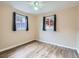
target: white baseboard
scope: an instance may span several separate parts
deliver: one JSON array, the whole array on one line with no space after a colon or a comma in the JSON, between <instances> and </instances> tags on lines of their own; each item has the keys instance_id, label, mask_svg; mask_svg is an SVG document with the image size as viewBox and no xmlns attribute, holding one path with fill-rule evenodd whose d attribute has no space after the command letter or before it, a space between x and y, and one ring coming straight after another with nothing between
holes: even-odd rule
<instances>
[{"instance_id":1,"label":"white baseboard","mask_svg":"<svg viewBox=\"0 0 79 59\"><path fill-rule=\"evenodd\" d=\"M76 49L78 54L79 54L79 50L77 49Z\"/></svg>"},{"instance_id":2,"label":"white baseboard","mask_svg":"<svg viewBox=\"0 0 79 59\"><path fill-rule=\"evenodd\" d=\"M68 48L76 50L77 49L72 47L61 45L62 44L53 43L41 40L38 40L38 41L46 43L53 45L57 45L58 46Z\"/></svg>"},{"instance_id":3,"label":"white baseboard","mask_svg":"<svg viewBox=\"0 0 79 59\"><path fill-rule=\"evenodd\" d=\"M31 41L32 41L34 40L30 40L30 41L22 43L16 45L10 46L6 48L2 49L0 49L0 52L2 52L6 50L8 50L16 47L27 43Z\"/></svg>"},{"instance_id":4,"label":"white baseboard","mask_svg":"<svg viewBox=\"0 0 79 59\"><path fill-rule=\"evenodd\" d=\"M46 42L48 41L36 40L38 41L46 43L53 45L55 45L67 48L73 49L77 50L78 54L79 52L76 48L74 48L62 45L56 43ZM11 49L16 47L27 43L31 41L32 41L34 40L30 40L30 41L19 44L8 47L0 50L0 52Z\"/></svg>"}]
</instances>

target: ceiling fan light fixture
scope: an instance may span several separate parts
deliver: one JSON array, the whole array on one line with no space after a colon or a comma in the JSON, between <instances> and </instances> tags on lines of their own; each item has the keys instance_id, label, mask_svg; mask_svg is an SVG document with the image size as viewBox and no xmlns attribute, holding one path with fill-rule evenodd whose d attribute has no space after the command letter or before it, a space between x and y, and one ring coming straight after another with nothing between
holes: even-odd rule
<instances>
[{"instance_id":1,"label":"ceiling fan light fixture","mask_svg":"<svg viewBox=\"0 0 79 59\"><path fill-rule=\"evenodd\" d=\"M34 7L34 10L38 10L39 8L38 7Z\"/></svg>"},{"instance_id":2,"label":"ceiling fan light fixture","mask_svg":"<svg viewBox=\"0 0 79 59\"><path fill-rule=\"evenodd\" d=\"M34 4L35 6L39 6L39 2L37 1L35 1Z\"/></svg>"},{"instance_id":3,"label":"ceiling fan light fixture","mask_svg":"<svg viewBox=\"0 0 79 59\"><path fill-rule=\"evenodd\" d=\"M34 10L38 10L39 8L39 3L40 2L36 1L34 3L33 2Z\"/></svg>"}]
</instances>

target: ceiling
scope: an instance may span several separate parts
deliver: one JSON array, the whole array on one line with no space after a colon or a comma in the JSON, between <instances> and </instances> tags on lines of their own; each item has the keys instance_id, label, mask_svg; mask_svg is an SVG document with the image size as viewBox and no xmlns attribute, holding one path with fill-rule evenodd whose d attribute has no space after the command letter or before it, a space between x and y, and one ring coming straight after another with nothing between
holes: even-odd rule
<instances>
[{"instance_id":1,"label":"ceiling","mask_svg":"<svg viewBox=\"0 0 79 59\"><path fill-rule=\"evenodd\" d=\"M15 8L28 13L34 14L38 14L50 12L53 11L51 12L55 11L66 8L73 7L79 5L79 2L77 1L39 1L39 6L40 4L39 10L35 11L32 4L33 4L34 1L8 1L10 2L5 2L7 3Z\"/></svg>"}]
</instances>

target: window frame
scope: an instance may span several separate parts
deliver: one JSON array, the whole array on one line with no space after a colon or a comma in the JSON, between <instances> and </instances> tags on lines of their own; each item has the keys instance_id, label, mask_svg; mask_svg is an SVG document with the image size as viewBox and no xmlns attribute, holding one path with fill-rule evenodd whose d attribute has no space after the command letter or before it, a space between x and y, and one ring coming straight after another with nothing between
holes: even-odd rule
<instances>
[{"instance_id":1,"label":"window frame","mask_svg":"<svg viewBox=\"0 0 79 59\"><path fill-rule=\"evenodd\" d=\"M16 25L17 27L16 22L16 15L19 15L25 17L26 23L26 28L27 29L23 30L21 29L20 31L25 31L25 30L28 31L29 30L28 25L28 16L23 15L15 12L13 12L13 31L19 31L19 30L16 29ZM21 25L22 27L22 22Z\"/></svg>"}]
</instances>

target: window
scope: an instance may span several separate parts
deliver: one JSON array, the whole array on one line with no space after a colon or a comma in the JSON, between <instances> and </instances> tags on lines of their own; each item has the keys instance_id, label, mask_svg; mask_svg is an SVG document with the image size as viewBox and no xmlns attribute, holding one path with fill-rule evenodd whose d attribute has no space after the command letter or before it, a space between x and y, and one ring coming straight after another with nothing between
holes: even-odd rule
<instances>
[{"instance_id":1,"label":"window","mask_svg":"<svg viewBox=\"0 0 79 59\"><path fill-rule=\"evenodd\" d=\"M51 30L56 31L56 15L52 15L54 16L49 16L43 17L43 30L46 31L53 31Z\"/></svg>"},{"instance_id":2,"label":"window","mask_svg":"<svg viewBox=\"0 0 79 59\"><path fill-rule=\"evenodd\" d=\"M18 30L22 31L23 29L23 31L26 30L27 32L28 28L28 17L23 15L18 14L14 12L13 15L13 31L20 31Z\"/></svg>"}]
</instances>

